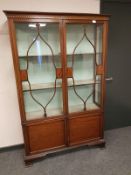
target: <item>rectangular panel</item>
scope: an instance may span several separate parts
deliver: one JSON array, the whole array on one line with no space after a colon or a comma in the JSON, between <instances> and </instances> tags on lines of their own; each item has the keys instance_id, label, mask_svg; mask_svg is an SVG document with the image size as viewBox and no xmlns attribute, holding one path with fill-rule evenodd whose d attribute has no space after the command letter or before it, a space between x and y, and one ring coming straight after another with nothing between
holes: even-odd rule
<instances>
[{"instance_id":1,"label":"rectangular panel","mask_svg":"<svg viewBox=\"0 0 131 175\"><path fill-rule=\"evenodd\" d=\"M28 126L28 136L30 147L30 152L44 151L51 149L59 147L63 147L65 144L65 124L64 120L60 120L58 121L46 121L40 124L39 124Z\"/></svg>"},{"instance_id":2,"label":"rectangular panel","mask_svg":"<svg viewBox=\"0 0 131 175\"><path fill-rule=\"evenodd\" d=\"M62 68L56 68L56 77L59 78L57 79L62 78Z\"/></svg>"},{"instance_id":3,"label":"rectangular panel","mask_svg":"<svg viewBox=\"0 0 131 175\"><path fill-rule=\"evenodd\" d=\"M15 23L16 33L16 37L18 52L19 60L19 64L21 75L21 80L23 91L24 101L26 116L27 120L35 119L63 114L62 83L61 55L60 52L60 40L59 23L53 23L46 22L48 23Z\"/></svg>"},{"instance_id":4,"label":"rectangular panel","mask_svg":"<svg viewBox=\"0 0 131 175\"><path fill-rule=\"evenodd\" d=\"M72 73L72 68L69 68L69 66L66 70L66 77L71 78L72 78L73 74Z\"/></svg>"},{"instance_id":5,"label":"rectangular panel","mask_svg":"<svg viewBox=\"0 0 131 175\"><path fill-rule=\"evenodd\" d=\"M27 70L21 70L20 73L21 81L27 81L28 79Z\"/></svg>"},{"instance_id":6,"label":"rectangular panel","mask_svg":"<svg viewBox=\"0 0 131 175\"><path fill-rule=\"evenodd\" d=\"M96 139L101 137L100 132L101 134L101 126L100 122L101 120L101 116L85 116L87 115L78 117L71 118L69 119L70 135L70 143L71 145L76 144L87 142L90 140Z\"/></svg>"}]
</instances>

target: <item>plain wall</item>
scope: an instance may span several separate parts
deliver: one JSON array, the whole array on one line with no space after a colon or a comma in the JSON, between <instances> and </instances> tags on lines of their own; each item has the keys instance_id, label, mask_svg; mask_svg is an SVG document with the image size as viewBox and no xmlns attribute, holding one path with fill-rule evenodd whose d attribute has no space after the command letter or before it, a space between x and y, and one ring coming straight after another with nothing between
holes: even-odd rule
<instances>
[{"instance_id":1,"label":"plain wall","mask_svg":"<svg viewBox=\"0 0 131 175\"><path fill-rule=\"evenodd\" d=\"M17 94L15 78L12 59L11 48L10 44L8 31L7 20L3 12L1 11L6 10L15 10L30 11L28 10L35 11L56 12L70 12L91 13L99 13L100 9L100 1L98 0L43 0L38 0L40 1L32 0L24 0L20 1L16 0L0 0L0 148L19 144L23 143L22 128L21 129L20 118L19 109L18 105Z\"/></svg>"},{"instance_id":2,"label":"plain wall","mask_svg":"<svg viewBox=\"0 0 131 175\"><path fill-rule=\"evenodd\" d=\"M106 87L106 91L105 118L105 128L108 129L118 128L122 127L129 126L131 125L131 19L131 0L109 0L103 0L103 1L101 5L101 10L103 14L111 14L111 17L109 21L109 42L108 47L107 68L107 73L109 77L111 76L113 77L113 81L109 83L108 82Z\"/></svg>"}]
</instances>

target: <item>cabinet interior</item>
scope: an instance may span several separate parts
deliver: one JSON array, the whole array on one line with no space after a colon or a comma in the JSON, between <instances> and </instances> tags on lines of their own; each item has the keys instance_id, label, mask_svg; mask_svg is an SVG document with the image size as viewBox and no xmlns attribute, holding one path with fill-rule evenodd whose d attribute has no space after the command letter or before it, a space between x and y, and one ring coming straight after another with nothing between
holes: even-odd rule
<instances>
[{"instance_id":1,"label":"cabinet interior","mask_svg":"<svg viewBox=\"0 0 131 175\"><path fill-rule=\"evenodd\" d=\"M37 23L15 23L17 46L19 58L19 64L20 70L26 70L28 66L28 81L22 81L22 84L24 100L26 116L27 120L35 119L39 118L43 118L43 110L41 105L45 106L52 96L54 92L55 80L56 80L56 92L54 97L48 105L47 110L47 117L50 117L63 114L62 93L62 79L56 79L56 69L62 67L62 56L60 42L60 27L58 23L39 23L39 32L37 28ZM81 98L85 101L87 100L86 105L86 110L99 109L100 105L101 89L101 76L96 75L96 66L102 64L102 25L98 25L90 23L88 24L66 24L66 46L65 44L66 51L66 55L67 67L73 67L73 74L74 80L71 78L67 78L68 90L68 107L69 113L83 111L83 102ZM36 99L38 103L32 98L32 96ZM74 64L71 63L74 58ZM40 33L41 37L37 35ZM52 60L52 59L54 59L54 64ZM77 91L77 94L74 92Z\"/></svg>"}]
</instances>

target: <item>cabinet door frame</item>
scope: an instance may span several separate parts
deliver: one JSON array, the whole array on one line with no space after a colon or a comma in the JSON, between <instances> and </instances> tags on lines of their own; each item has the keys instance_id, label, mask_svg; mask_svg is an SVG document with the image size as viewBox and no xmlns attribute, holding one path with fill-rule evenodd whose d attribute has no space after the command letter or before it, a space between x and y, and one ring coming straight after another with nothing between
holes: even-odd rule
<instances>
[{"instance_id":1,"label":"cabinet door frame","mask_svg":"<svg viewBox=\"0 0 131 175\"><path fill-rule=\"evenodd\" d=\"M43 120L51 118L63 117L62 116L65 118L66 109L65 108L66 105L64 104L66 103L65 96L65 87L64 76L62 78L62 89L63 107L63 115L53 116L45 118L36 119L32 119L28 121L26 118L24 103L24 101L22 89L22 84L20 72L19 59L17 44L16 35L15 23L21 23L19 24L26 23L54 23L59 25L59 29L60 45L60 55L61 63L62 75L64 75L63 73L64 66L63 55L63 43L62 38L63 40L62 27L62 20L59 18L55 18L57 17L51 19L46 18L34 19L36 18L27 19L25 15L25 19L24 17L20 18L16 18L8 20L9 26L10 38L12 50L13 60L14 65L15 69L14 68L16 80L17 92L18 99L20 112L21 120L22 123L29 123L32 121Z\"/></svg>"},{"instance_id":2,"label":"cabinet door frame","mask_svg":"<svg viewBox=\"0 0 131 175\"><path fill-rule=\"evenodd\" d=\"M105 93L105 80L106 64L107 48L107 41L108 37L107 39L108 33L108 21L104 20L97 19L93 18L95 19L90 19L86 18L88 19L67 19L63 20L63 24L64 38L64 58L66 62L65 67L66 89L67 95L66 93L66 97L67 103L66 101L67 107L66 106L67 110L67 114L72 115L73 115L73 113L69 113L68 104L68 89L67 78L68 80L66 69L67 71L67 67L66 46L67 46L66 43L67 42L66 39L66 25L69 24L91 24L93 23L92 20L95 20L97 25L101 25L103 26L102 39L102 63L101 65L97 67L101 71L100 74L95 74L97 75L101 75L101 104L100 109L93 110L80 112L75 112L74 115L77 114L85 113L96 112L100 111L103 112L104 105Z\"/></svg>"}]
</instances>

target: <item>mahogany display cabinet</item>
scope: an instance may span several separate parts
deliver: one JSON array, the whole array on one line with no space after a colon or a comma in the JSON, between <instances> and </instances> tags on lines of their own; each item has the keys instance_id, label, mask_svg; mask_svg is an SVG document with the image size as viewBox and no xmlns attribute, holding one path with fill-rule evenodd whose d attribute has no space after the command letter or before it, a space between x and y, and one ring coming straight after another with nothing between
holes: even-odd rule
<instances>
[{"instance_id":1,"label":"mahogany display cabinet","mask_svg":"<svg viewBox=\"0 0 131 175\"><path fill-rule=\"evenodd\" d=\"M54 152L75 148L84 145L97 145L104 146L103 111L105 91L105 73L108 25L109 16L94 14L82 14L60 13L27 12L16 11L4 11L8 19L10 38L12 50L15 74L17 87L19 106L23 131L25 147L25 162L28 163L33 160Z\"/></svg>"}]
</instances>

